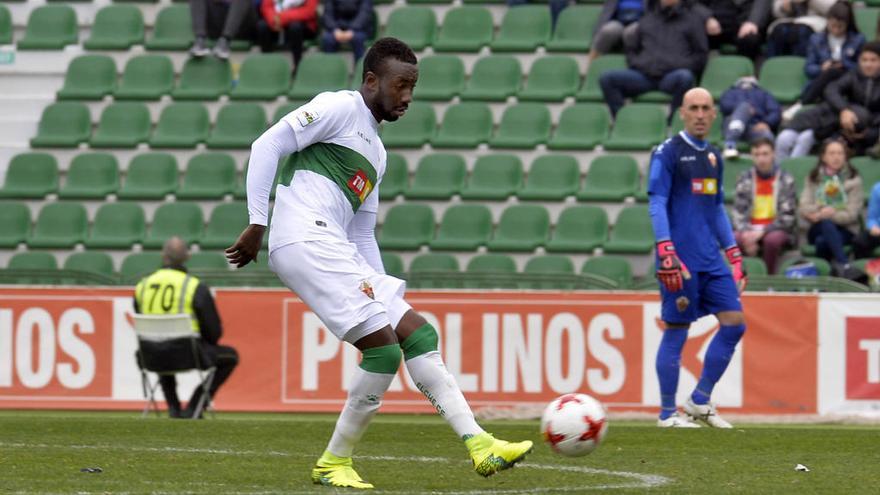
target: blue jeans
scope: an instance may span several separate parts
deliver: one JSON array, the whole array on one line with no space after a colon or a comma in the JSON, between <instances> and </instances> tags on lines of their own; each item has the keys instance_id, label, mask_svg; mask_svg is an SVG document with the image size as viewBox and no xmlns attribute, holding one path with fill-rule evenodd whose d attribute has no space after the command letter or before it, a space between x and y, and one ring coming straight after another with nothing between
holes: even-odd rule
<instances>
[{"instance_id":1,"label":"blue jeans","mask_svg":"<svg viewBox=\"0 0 880 495\"><path fill-rule=\"evenodd\" d=\"M353 52L355 63L364 55L367 36L366 32L360 31L354 31L353 37L349 42ZM333 31L324 31L321 37L321 48L323 52L332 53L337 52L340 48L341 44L336 40Z\"/></svg>"},{"instance_id":2,"label":"blue jeans","mask_svg":"<svg viewBox=\"0 0 880 495\"><path fill-rule=\"evenodd\" d=\"M750 103L744 101L738 104L733 113L725 119L723 129L725 142L734 143L743 139L747 141L751 141L759 137L766 137L772 141L775 138L771 130L757 132L753 131L753 124L749 123L752 116L752 107Z\"/></svg>"},{"instance_id":3,"label":"blue jeans","mask_svg":"<svg viewBox=\"0 0 880 495\"><path fill-rule=\"evenodd\" d=\"M695 77L689 69L677 69L669 72L659 79L652 79L634 69L620 69L606 72L601 75L599 82L604 97L613 117L623 105L626 97L632 98L652 90L659 90L672 96L671 109L676 109L681 106L683 94L695 85Z\"/></svg>"},{"instance_id":4,"label":"blue jeans","mask_svg":"<svg viewBox=\"0 0 880 495\"><path fill-rule=\"evenodd\" d=\"M851 243L854 235L851 231L844 227L838 225L829 219L825 219L811 225L807 236L810 243L815 245L817 254L820 257L830 261L836 261L842 264L848 263L848 258L844 250L844 246Z\"/></svg>"}]
</instances>

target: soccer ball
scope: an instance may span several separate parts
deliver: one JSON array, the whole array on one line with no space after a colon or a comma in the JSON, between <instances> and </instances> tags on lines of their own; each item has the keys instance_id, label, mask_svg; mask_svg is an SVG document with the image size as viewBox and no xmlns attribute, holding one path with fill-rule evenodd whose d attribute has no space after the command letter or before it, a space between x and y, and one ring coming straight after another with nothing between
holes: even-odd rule
<instances>
[{"instance_id":1,"label":"soccer ball","mask_svg":"<svg viewBox=\"0 0 880 495\"><path fill-rule=\"evenodd\" d=\"M567 456L576 457L589 454L597 448L606 434L607 424L605 408L599 401L586 394L573 393L560 396L549 404L542 415L541 428L545 441L555 452Z\"/></svg>"}]
</instances>

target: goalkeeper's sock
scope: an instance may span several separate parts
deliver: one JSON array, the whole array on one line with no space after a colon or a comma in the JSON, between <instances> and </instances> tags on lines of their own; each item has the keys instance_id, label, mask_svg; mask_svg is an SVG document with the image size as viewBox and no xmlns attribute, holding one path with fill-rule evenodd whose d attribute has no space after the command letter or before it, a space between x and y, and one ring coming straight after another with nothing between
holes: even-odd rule
<instances>
[{"instance_id":1,"label":"goalkeeper's sock","mask_svg":"<svg viewBox=\"0 0 880 495\"><path fill-rule=\"evenodd\" d=\"M680 371L681 352L687 337L688 328L666 328L664 332L656 357L656 369L660 386L661 400L660 420L664 420L676 413L676 395Z\"/></svg>"},{"instance_id":2,"label":"goalkeeper's sock","mask_svg":"<svg viewBox=\"0 0 880 495\"><path fill-rule=\"evenodd\" d=\"M722 325L710 343L705 356L701 377L691 397L696 404L703 405L708 403L714 387L725 371L746 328L744 324L738 325Z\"/></svg>"}]
</instances>

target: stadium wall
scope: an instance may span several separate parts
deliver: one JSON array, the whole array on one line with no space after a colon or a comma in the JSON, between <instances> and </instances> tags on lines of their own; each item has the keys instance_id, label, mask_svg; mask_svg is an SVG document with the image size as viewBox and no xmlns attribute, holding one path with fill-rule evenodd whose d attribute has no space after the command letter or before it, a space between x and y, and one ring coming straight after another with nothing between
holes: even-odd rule
<instances>
[{"instance_id":1,"label":"stadium wall","mask_svg":"<svg viewBox=\"0 0 880 495\"><path fill-rule=\"evenodd\" d=\"M450 369L475 408L539 407L561 393L580 391L594 395L615 411L649 411L659 404L653 358L661 335L658 298L652 293L412 292L407 299L441 331L441 346ZM731 412L765 414L862 414L880 411L880 301L876 295L785 295L764 293L744 296L748 331L715 395L720 405ZM134 360L136 345L131 318L131 291L119 289L14 288L0 288L0 408L81 409L136 409L144 406L139 373ZM216 294L225 329L223 343L237 347L242 361L215 401L218 410L253 411L337 411L344 401L347 378L359 359L356 349L342 345L325 330L316 316L286 290L217 290ZM693 325L682 361L681 400L695 385L703 356L718 323L709 316ZM385 398L384 412L430 412L430 407L402 369ZM192 390L196 376L183 378L180 388Z\"/></svg>"}]
</instances>

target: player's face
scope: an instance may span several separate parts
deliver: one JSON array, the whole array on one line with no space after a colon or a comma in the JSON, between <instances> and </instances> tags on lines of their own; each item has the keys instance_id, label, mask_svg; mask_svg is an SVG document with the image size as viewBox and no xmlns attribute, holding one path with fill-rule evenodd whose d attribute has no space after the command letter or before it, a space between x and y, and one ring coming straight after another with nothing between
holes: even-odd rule
<instances>
[{"instance_id":1,"label":"player's face","mask_svg":"<svg viewBox=\"0 0 880 495\"><path fill-rule=\"evenodd\" d=\"M381 75L378 79L378 90L376 96L376 101L381 114L382 120L393 122L403 116L412 100L413 91L418 78L418 69L415 65L406 63L395 59L387 59Z\"/></svg>"},{"instance_id":2,"label":"player's face","mask_svg":"<svg viewBox=\"0 0 880 495\"><path fill-rule=\"evenodd\" d=\"M754 164L758 171L762 173L769 173L773 170L775 158L775 154L773 148L766 144L762 144L751 148L750 154Z\"/></svg>"},{"instance_id":3,"label":"player's face","mask_svg":"<svg viewBox=\"0 0 880 495\"><path fill-rule=\"evenodd\" d=\"M823 164L835 172L841 169L846 162L846 153L842 144L838 142L831 142L826 147L821 157Z\"/></svg>"},{"instance_id":4,"label":"player's face","mask_svg":"<svg viewBox=\"0 0 880 495\"><path fill-rule=\"evenodd\" d=\"M685 129L690 135L699 139L704 139L707 135L715 118L716 112L711 96L698 93L691 95L684 101L680 110L680 115L684 124Z\"/></svg>"},{"instance_id":5,"label":"player's face","mask_svg":"<svg viewBox=\"0 0 880 495\"><path fill-rule=\"evenodd\" d=\"M863 51L859 57L859 68L863 75L870 78L880 75L880 57L875 53L868 51Z\"/></svg>"}]
</instances>

